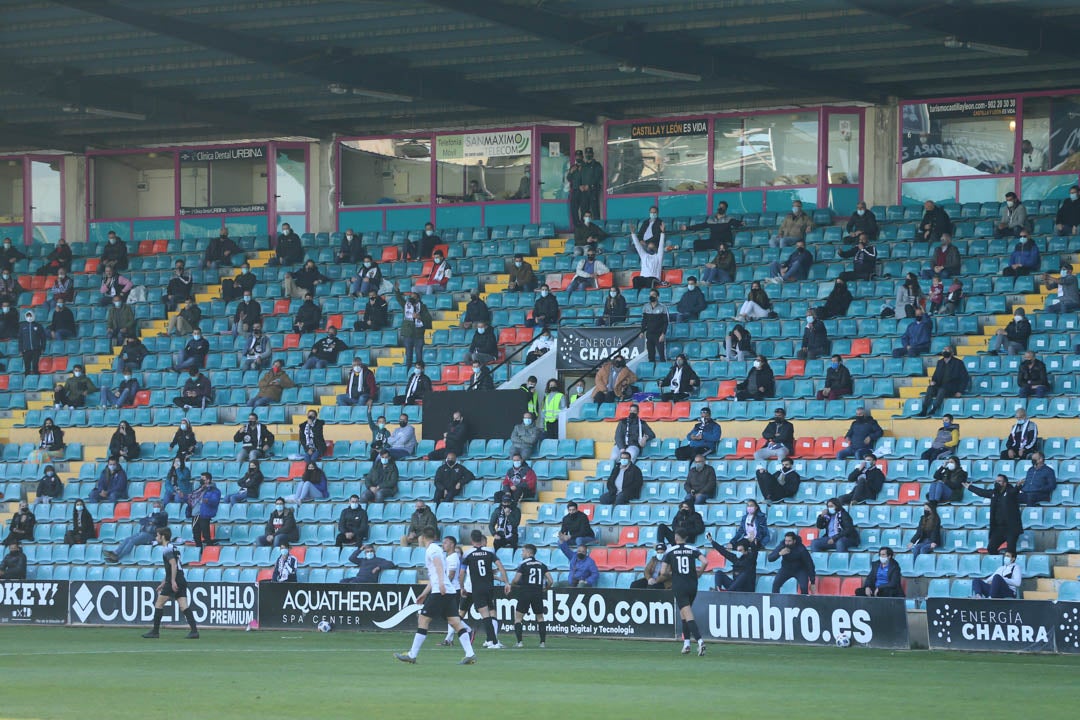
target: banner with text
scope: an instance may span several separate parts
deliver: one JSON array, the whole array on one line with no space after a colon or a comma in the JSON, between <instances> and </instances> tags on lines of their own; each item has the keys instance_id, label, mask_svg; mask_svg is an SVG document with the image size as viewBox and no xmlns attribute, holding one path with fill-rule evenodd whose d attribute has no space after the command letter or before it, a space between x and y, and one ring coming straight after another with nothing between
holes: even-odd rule
<instances>
[{"instance_id":1,"label":"banner with text","mask_svg":"<svg viewBox=\"0 0 1080 720\"><path fill-rule=\"evenodd\" d=\"M0 624L64 624L67 618L69 582L65 581L0 581Z\"/></svg>"},{"instance_id":2,"label":"banner with text","mask_svg":"<svg viewBox=\"0 0 1080 720\"><path fill-rule=\"evenodd\" d=\"M630 130L632 139L647 139L665 137L673 137L703 135L708 135L708 121L701 119L696 120L683 120L661 121L632 124Z\"/></svg>"},{"instance_id":3,"label":"banner with text","mask_svg":"<svg viewBox=\"0 0 1080 720\"><path fill-rule=\"evenodd\" d=\"M573 328L561 327L557 341L557 370L586 370L618 351L628 362L645 352L645 337L635 328Z\"/></svg>"},{"instance_id":4,"label":"banner with text","mask_svg":"<svg viewBox=\"0 0 1080 720\"><path fill-rule=\"evenodd\" d=\"M908 649L909 641L905 601L901 598L869 598L775 594L702 592L697 595L693 608L695 618L704 638L725 641L816 645L835 642L839 635L849 632L852 644L876 648Z\"/></svg>"},{"instance_id":5,"label":"banner with text","mask_svg":"<svg viewBox=\"0 0 1080 720\"><path fill-rule=\"evenodd\" d=\"M439 160L480 159L498 157L515 157L529 155L531 151L532 132L527 130L509 131L447 135L436 137L436 153Z\"/></svg>"},{"instance_id":6,"label":"banner with text","mask_svg":"<svg viewBox=\"0 0 1080 720\"><path fill-rule=\"evenodd\" d=\"M960 598L927 598L926 609L930 649L936 650L995 651L1018 652L1053 652L1055 639L1055 616L1052 603L1041 601L967 599Z\"/></svg>"},{"instance_id":7,"label":"banner with text","mask_svg":"<svg viewBox=\"0 0 1080 720\"><path fill-rule=\"evenodd\" d=\"M268 206L263 203L254 203L256 204L233 205L227 205L200 207L180 207L180 215L185 216L195 216L225 214L266 213Z\"/></svg>"},{"instance_id":8,"label":"banner with text","mask_svg":"<svg viewBox=\"0 0 1080 720\"><path fill-rule=\"evenodd\" d=\"M69 622L73 625L135 625L152 623L159 582L133 582L77 581L70 583L70 599ZM255 619L258 606L258 588L253 584L227 583L189 583L188 599L198 625L208 627L244 627ZM172 602L165 606L164 624L186 624L176 602Z\"/></svg>"},{"instance_id":9,"label":"banner with text","mask_svg":"<svg viewBox=\"0 0 1080 720\"><path fill-rule=\"evenodd\" d=\"M219 148L197 149L183 150L179 152L179 158L182 163L189 162L193 163L214 162L223 162L245 160L261 160L267 158L267 148L264 144L254 146L238 146Z\"/></svg>"}]
</instances>

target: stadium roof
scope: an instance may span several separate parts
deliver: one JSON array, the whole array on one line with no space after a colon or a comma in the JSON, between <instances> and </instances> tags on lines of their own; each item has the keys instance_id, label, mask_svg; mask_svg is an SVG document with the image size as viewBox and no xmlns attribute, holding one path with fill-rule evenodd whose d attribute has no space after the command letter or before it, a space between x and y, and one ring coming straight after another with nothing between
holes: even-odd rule
<instances>
[{"instance_id":1,"label":"stadium roof","mask_svg":"<svg viewBox=\"0 0 1080 720\"><path fill-rule=\"evenodd\" d=\"M0 149L81 149L256 137L362 135L430 129L505 125L539 121L586 123L604 119L836 102L883 103L889 99L1073 87L1080 53L1080 2L1025 3L994 0L695 0L441 0L437 1L201 0L87 0L18 2L2 0L0 20Z\"/></svg>"}]
</instances>

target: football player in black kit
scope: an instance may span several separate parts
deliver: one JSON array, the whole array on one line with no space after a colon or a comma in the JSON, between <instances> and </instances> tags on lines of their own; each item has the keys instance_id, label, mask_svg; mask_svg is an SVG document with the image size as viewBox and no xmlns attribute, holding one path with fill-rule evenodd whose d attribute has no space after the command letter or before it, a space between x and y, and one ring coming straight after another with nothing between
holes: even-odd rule
<instances>
[{"instance_id":1,"label":"football player in black kit","mask_svg":"<svg viewBox=\"0 0 1080 720\"><path fill-rule=\"evenodd\" d=\"M661 583L670 578L680 616L682 620L682 629L683 643L682 654L689 654L691 650L691 638L697 641L699 657L705 655L705 646L693 614L692 606L696 596L699 577L705 572L708 562L707 558L697 549L686 545L686 537L677 529L675 535L676 544L668 551L663 560L665 567L659 579Z\"/></svg>"},{"instance_id":2,"label":"football player in black kit","mask_svg":"<svg viewBox=\"0 0 1080 720\"><path fill-rule=\"evenodd\" d=\"M524 648L522 640L522 623L524 615L531 609L535 613L540 641L539 648L545 648L547 627L544 615L544 591L552 587L554 583L547 566L535 558L537 548L531 544L527 544L522 547L523 561L518 568L511 585L518 587L514 621L514 628L517 641L515 648ZM508 593L511 586L507 586Z\"/></svg>"},{"instance_id":3,"label":"football player in black kit","mask_svg":"<svg viewBox=\"0 0 1080 720\"><path fill-rule=\"evenodd\" d=\"M152 630L142 635L143 638L154 639L158 638L165 605L171 600L176 602L188 623L190 630L185 639L198 639L199 635L193 613L188 604L187 597L187 585L179 559L179 553L170 542L172 536L170 528L162 528L156 531L156 541L163 549L163 559L165 571L165 580L158 586Z\"/></svg>"},{"instance_id":4,"label":"football player in black kit","mask_svg":"<svg viewBox=\"0 0 1080 720\"><path fill-rule=\"evenodd\" d=\"M497 638L498 624L495 601L495 573L497 572L508 594L510 590L510 584L504 567L493 550L484 546L487 538L478 530L473 530L470 536L473 548L465 557L463 562L468 572L468 581L471 586L471 594L466 595L465 583L462 584L461 616L465 618L469 605L475 607L482 619L487 638L482 647L492 649L503 649Z\"/></svg>"}]
</instances>

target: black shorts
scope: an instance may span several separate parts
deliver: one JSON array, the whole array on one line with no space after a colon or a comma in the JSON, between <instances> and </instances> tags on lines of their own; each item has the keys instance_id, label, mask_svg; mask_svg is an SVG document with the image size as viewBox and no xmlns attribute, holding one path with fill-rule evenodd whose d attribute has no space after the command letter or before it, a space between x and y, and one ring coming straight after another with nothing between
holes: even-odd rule
<instances>
[{"instance_id":1,"label":"black shorts","mask_svg":"<svg viewBox=\"0 0 1080 720\"><path fill-rule=\"evenodd\" d=\"M471 596L471 602L473 607L478 609L483 608L487 608L493 611L495 610L495 587L487 587L475 588Z\"/></svg>"},{"instance_id":2,"label":"black shorts","mask_svg":"<svg viewBox=\"0 0 1080 720\"><path fill-rule=\"evenodd\" d=\"M160 595L175 600L187 597L187 587L186 580L177 581L177 590L174 592L170 583L166 582L164 587L159 594Z\"/></svg>"},{"instance_id":3,"label":"black shorts","mask_svg":"<svg viewBox=\"0 0 1080 720\"><path fill-rule=\"evenodd\" d=\"M422 608L420 614L433 619L440 619L458 616L458 610L455 596L434 593L430 593L425 600Z\"/></svg>"},{"instance_id":4,"label":"black shorts","mask_svg":"<svg viewBox=\"0 0 1080 720\"><path fill-rule=\"evenodd\" d=\"M697 594L697 586L675 585L673 587L676 603L676 607L680 609L692 606Z\"/></svg>"},{"instance_id":5,"label":"black shorts","mask_svg":"<svg viewBox=\"0 0 1080 720\"><path fill-rule=\"evenodd\" d=\"M469 611L474 605L474 595L471 593L467 593L463 594L459 594L458 598L459 616L463 618L467 615Z\"/></svg>"},{"instance_id":6,"label":"black shorts","mask_svg":"<svg viewBox=\"0 0 1080 720\"><path fill-rule=\"evenodd\" d=\"M544 599L542 591L532 590L518 590L517 597L516 612L525 615L531 609L538 617L544 615Z\"/></svg>"}]
</instances>

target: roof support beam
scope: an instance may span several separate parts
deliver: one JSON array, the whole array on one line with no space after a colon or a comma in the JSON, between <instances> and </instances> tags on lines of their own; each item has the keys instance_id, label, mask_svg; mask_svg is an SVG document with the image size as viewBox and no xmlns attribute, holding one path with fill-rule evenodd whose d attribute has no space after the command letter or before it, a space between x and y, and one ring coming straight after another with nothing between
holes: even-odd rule
<instances>
[{"instance_id":1,"label":"roof support beam","mask_svg":"<svg viewBox=\"0 0 1080 720\"><path fill-rule=\"evenodd\" d=\"M0 148L5 151L26 150L60 150L77 154L85 151L90 138L77 139L62 135L52 127L39 124L12 124L0 121ZM99 146L95 141L94 145Z\"/></svg>"}]
</instances>

